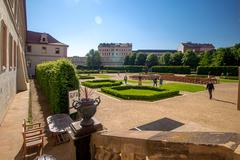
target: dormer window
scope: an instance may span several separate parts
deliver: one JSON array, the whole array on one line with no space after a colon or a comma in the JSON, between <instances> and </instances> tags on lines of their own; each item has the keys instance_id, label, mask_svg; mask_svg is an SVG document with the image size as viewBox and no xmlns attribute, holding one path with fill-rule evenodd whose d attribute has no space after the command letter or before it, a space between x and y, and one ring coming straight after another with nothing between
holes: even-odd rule
<instances>
[{"instance_id":1,"label":"dormer window","mask_svg":"<svg viewBox=\"0 0 240 160\"><path fill-rule=\"evenodd\" d=\"M42 33L44 34L41 34L41 38L40 43L48 43L48 38L47 40L48 35L46 33Z\"/></svg>"}]
</instances>

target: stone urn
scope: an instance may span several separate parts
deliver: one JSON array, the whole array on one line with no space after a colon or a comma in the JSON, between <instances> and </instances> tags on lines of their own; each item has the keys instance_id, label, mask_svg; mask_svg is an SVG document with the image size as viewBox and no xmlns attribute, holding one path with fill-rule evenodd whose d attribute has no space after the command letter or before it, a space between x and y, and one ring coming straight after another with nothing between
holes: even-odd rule
<instances>
[{"instance_id":1,"label":"stone urn","mask_svg":"<svg viewBox=\"0 0 240 160\"><path fill-rule=\"evenodd\" d=\"M87 98L83 98L79 100L73 101L73 104L72 104L74 108L78 111L78 113L82 119L81 123L79 124L83 127L85 127L93 125L94 121L93 122L92 118L96 112L97 107L100 103L101 102L100 97L99 97L95 99Z\"/></svg>"}]
</instances>

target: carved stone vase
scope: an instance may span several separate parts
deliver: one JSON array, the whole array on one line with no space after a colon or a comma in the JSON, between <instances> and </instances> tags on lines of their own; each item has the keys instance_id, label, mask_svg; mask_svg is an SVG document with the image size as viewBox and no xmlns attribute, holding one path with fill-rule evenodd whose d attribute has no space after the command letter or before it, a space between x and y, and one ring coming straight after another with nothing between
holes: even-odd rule
<instances>
[{"instance_id":1,"label":"carved stone vase","mask_svg":"<svg viewBox=\"0 0 240 160\"><path fill-rule=\"evenodd\" d=\"M73 104L72 104L74 108L78 111L78 113L82 119L81 123L79 124L83 127L85 127L93 125L94 121L93 122L92 118L96 112L97 107L100 103L101 101L99 96L98 98L94 99L89 99L89 98L87 99L83 98L79 100L73 102Z\"/></svg>"}]
</instances>

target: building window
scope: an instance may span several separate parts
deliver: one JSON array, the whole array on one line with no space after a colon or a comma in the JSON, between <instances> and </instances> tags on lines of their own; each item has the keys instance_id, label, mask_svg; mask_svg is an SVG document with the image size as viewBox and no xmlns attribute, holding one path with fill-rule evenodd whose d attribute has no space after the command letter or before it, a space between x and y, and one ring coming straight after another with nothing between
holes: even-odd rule
<instances>
[{"instance_id":1,"label":"building window","mask_svg":"<svg viewBox=\"0 0 240 160\"><path fill-rule=\"evenodd\" d=\"M32 47L33 46L29 45L27 47L27 52L32 52Z\"/></svg>"},{"instance_id":2,"label":"building window","mask_svg":"<svg viewBox=\"0 0 240 160\"><path fill-rule=\"evenodd\" d=\"M0 37L0 69L1 71L5 71L6 70L7 56L7 27L3 20L1 22L1 28L0 32L1 30L0 34L1 32Z\"/></svg>"},{"instance_id":3,"label":"building window","mask_svg":"<svg viewBox=\"0 0 240 160\"><path fill-rule=\"evenodd\" d=\"M58 54L60 53L60 48L55 48L55 53Z\"/></svg>"},{"instance_id":4,"label":"building window","mask_svg":"<svg viewBox=\"0 0 240 160\"><path fill-rule=\"evenodd\" d=\"M14 41L14 55L13 59L14 57L14 62L13 67L14 65L14 71L16 68L16 64L17 52L17 48L16 41Z\"/></svg>"},{"instance_id":5,"label":"building window","mask_svg":"<svg viewBox=\"0 0 240 160\"><path fill-rule=\"evenodd\" d=\"M12 46L13 38L12 36L9 32L9 37L8 48L9 46L8 51L9 65L9 70L12 70L12 59L13 61L12 56L12 52L13 44Z\"/></svg>"},{"instance_id":6,"label":"building window","mask_svg":"<svg viewBox=\"0 0 240 160\"><path fill-rule=\"evenodd\" d=\"M43 46L42 49L42 53L46 54L47 52L47 48Z\"/></svg>"},{"instance_id":7,"label":"building window","mask_svg":"<svg viewBox=\"0 0 240 160\"><path fill-rule=\"evenodd\" d=\"M112 57L114 54L115 53L112 53Z\"/></svg>"}]
</instances>

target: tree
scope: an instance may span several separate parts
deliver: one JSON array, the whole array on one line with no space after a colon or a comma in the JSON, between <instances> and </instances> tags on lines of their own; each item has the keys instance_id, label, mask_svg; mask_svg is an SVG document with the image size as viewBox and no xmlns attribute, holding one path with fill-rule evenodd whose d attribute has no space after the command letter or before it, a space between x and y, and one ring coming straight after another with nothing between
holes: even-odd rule
<instances>
[{"instance_id":1,"label":"tree","mask_svg":"<svg viewBox=\"0 0 240 160\"><path fill-rule=\"evenodd\" d=\"M170 62L168 62L172 65L178 66L183 64L182 63L183 53L181 52L177 52L173 54L171 54L170 58Z\"/></svg>"},{"instance_id":2,"label":"tree","mask_svg":"<svg viewBox=\"0 0 240 160\"><path fill-rule=\"evenodd\" d=\"M217 48L214 58L214 65L217 66L231 66L236 65L238 64L238 60L236 59L236 55L234 53L231 49L232 48L219 48L218 50Z\"/></svg>"},{"instance_id":3,"label":"tree","mask_svg":"<svg viewBox=\"0 0 240 160\"><path fill-rule=\"evenodd\" d=\"M165 65L170 65L171 63L171 54L170 53L166 53L165 55L164 53L163 60Z\"/></svg>"},{"instance_id":4,"label":"tree","mask_svg":"<svg viewBox=\"0 0 240 160\"><path fill-rule=\"evenodd\" d=\"M197 54L195 52L191 51L186 51L188 52L184 53L183 60L183 65L190 66L192 68L196 68L198 66L199 62L199 58Z\"/></svg>"},{"instance_id":5,"label":"tree","mask_svg":"<svg viewBox=\"0 0 240 160\"><path fill-rule=\"evenodd\" d=\"M87 66L92 69L99 69L101 65L101 59L100 55L98 51L94 51L92 48L86 56L87 56Z\"/></svg>"},{"instance_id":6,"label":"tree","mask_svg":"<svg viewBox=\"0 0 240 160\"><path fill-rule=\"evenodd\" d=\"M210 51L207 51L201 56L199 64L201 66L208 66L212 65L213 61L214 52Z\"/></svg>"},{"instance_id":7,"label":"tree","mask_svg":"<svg viewBox=\"0 0 240 160\"><path fill-rule=\"evenodd\" d=\"M126 57L125 55L124 61L124 65L129 65L130 63L129 64L130 56L128 54Z\"/></svg>"},{"instance_id":8,"label":"tree","mask_svg":"<svg viewBox=\"0 0 240 160\"><path fill-rule=\"evenodd\" d=\"M147 57L147 55L142 53L138 53L140 54L137 54L135 61L135 64L138 65L144 65Z\"/></svg>"},{"instance_id":9,"label":"tree","mask_svg":"<svg viewBox=\"0 0 240 160\"><path fill-rule=\"evenodd\" d=\"M129 65L134 65L135 64L136 54L137 53L131 53L129 59Z\"/></svg>"},{"instance_id":10,"label":"tree","mask_svg":"<svg viewBox=\"0 0 240 160\"><path fill-rule=\"evenodd\" d=\"M158 65L158 57L154 54L149 54L146 59L146 64L148 67L149 68L155 65Z\"/></svg>"}]
</instances>

